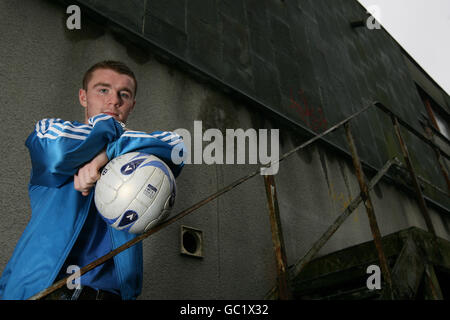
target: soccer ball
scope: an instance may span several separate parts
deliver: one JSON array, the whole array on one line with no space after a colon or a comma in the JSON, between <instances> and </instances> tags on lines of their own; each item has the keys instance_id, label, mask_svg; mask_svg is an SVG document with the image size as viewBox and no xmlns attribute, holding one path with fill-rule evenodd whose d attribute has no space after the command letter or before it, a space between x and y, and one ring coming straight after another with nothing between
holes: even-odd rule
<instances>
[{"instance_id":1,"label":"soccer ball","mask_svg":"<svg viewBox=\"0 0 450 320\"><path fill-rule=\"evenodd\" d=\"M166 218L170 213L175 201L176 187L174 176L168 166L161 160L155 156L137 152L131 152L115 158L108 163L101 172L101 177L96 183L94 200L98 211L104 220L115 229L128 231L129 233L138 234L145 232Z\"/></svg>"}]
</instances>

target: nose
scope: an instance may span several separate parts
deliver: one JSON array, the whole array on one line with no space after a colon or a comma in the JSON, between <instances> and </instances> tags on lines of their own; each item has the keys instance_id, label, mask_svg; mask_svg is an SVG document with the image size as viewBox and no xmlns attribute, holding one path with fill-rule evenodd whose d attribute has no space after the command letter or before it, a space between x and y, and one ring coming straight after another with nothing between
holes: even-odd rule
<instances>
[{"instance_id":1,"label":"nose","mask_svg":"<svg viewBox=\"0 0 450 320\"><path fill-rule=\"evenodd\" d=\"M110 96L109 99L109 104L111 104L115 107L120 107L122 103L123 102L121 97L120 96L119 92L115 92L113 91Z\"/></svg>"}]
</instances>

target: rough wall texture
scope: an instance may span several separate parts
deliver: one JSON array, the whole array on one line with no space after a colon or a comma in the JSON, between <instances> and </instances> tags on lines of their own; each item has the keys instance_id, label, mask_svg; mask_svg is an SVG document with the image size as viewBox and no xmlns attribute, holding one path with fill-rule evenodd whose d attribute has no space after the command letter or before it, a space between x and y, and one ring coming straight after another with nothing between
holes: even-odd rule
<instances>
[{"instance_id":1,"label":"rough wall texture","mask_svg":"<svg viewBox=\"0 0 450 320\"><path fill-rule=\"evenodd\" d=\"M401 55L393 41L381 32L349 28L348 21L365 13L354 1L302 1L163 1L120 1L79 1L101 11L204 71L286 115L307 129L312 126L291 108L291 92L295 100L301 101L300 89L315 112L321 106L330 125L360 108L365 99L376 97L391 106L415 126L414 113L421 104ZM77 93L84 71L95 62L107 58L123 60L136 72L140 88L136 108L129 121L130 128L147 131L182 128L193 131L193 120L202 120L205 128L280 128L280 153L285 153L305 140L294 128L262 114L259 110L193 79L191 75L158 61L153 53L141 49L89 18L83 18L81 31L67 31L65 8L56 1L0 1L0 82L3 132L0 147L4 152L0 162L2 213L0 217L0 271L7 262L29 218L29 204L26 190L30 165L24 142L38 120L47 117L58 117L70 120L82 120L83 112L77 101ZM276 276L263 179L256 177L176 223L150 237L144 243L144 285L142 299L260 299L275 284ZM359 191L350 162L331 151L322 143L297 153L282 163L276 181L289 265L301 257L335 219L338 213ZM174 212L178 212L257 168L250 165L192 165L186 167L178 180L179 192ZM384 183L372 195L382 235L411 226L426 227L414 200L391 185ZM365 116L355 129L360 152L367 161L379 165L398 152L387 120L376 111ZM322 250L322 254L370 240L371 236L365 211L361 207L345 223ZM204 259L197 259L179 255L179 229L181 224L203 229L205 240ZM439 237L450 238L449 218L444 214L430 210ZM334 134L332 140L337 143L343 142L341 134ZM411 149L422 150L418 142ZM427 170L434 167L422 164Z\"/></svg>"}]
</instances>

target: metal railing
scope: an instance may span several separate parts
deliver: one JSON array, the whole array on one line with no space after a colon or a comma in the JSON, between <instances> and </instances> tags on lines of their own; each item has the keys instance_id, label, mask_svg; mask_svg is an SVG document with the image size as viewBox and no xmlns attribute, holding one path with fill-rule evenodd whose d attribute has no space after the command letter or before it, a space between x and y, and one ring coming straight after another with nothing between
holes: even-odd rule
<instances>
[{"instance_id":1,"label":"metal railing","mask_svg":"<svg viewBox=\"0 0 450 320\"><path fill-rule=\"evenodd\" d=\"M450 156L434 143L431 137L426 137L413 128L381 103L373 102L321 133L316 135L310 139L281 156L277 162L281 162L294 153L308 146L339 128L344 127L356 174L360 188L360 194L354 198L322 236L317 240L308 252L293 265L288 268L277 198L275 182L273 176L264 176L273 244L276 258L277 286L272 289L266 297L274 296L275 291L280 299L291 299L292 295L289 286L290 280L295 278L313 258L356 208L363 202L367 212L374 241L378 254L384 279L388 285L386 297L392 298L392 282L389 267L381 243L381 236L369 192L381 179L393 165L401 166L400 161L396 158L388 160L369 183L367 183L351 132L350 121L374 106L390 116L396 133L406 166L412 179L418 205L426 223L429 232L435 235L435 230L430 217L418 179L410 159L410 155L400 130L400 124L428 145L432 147L436 154L442 173L446 180L449 192L450 188L446 167L443 163L442 156L450 160ZM153 228L80 269L80 276L102 264L116 255L179 220L260 173L259 169L239 179ZM51 286L32 296L30 300L40 299L60 288L66 284L70 276L56 282Z\"/></svg>"}]
</instances>

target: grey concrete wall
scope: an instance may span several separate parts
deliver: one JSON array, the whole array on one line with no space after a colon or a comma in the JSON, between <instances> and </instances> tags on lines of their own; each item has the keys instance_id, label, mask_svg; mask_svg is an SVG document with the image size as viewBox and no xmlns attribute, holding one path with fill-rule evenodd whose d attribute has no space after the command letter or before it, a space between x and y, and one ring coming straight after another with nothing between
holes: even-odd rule
<instances>
[{"instance_id":1,"label":"grey concrete wall","mask_svg":"<svg viewBox=\"0 0 450 320\"><path fill-rule=\"evenodd\" d=\"M285 153L306 139L291 127L263 114L255 108L236 100L204 83L199 83L188 74L158 61L153 54L139 49L88 19L83 20L82 32L70 31L65 28L65 8L50 1L0 1L0 91L0 104L3 112L0 122L3 129L0 150L6 150L0 160L0 190L1 200L0 229L0 271L4 268L30 216L27 188L30 169L30 162L24 142L38 120L48 117L58 117L69 120L82 120L83 112L77 101L77 94L84 71L95 62L105 59L117 59L126 62L136 73L139 83L138 102L128 124L131 129L147 131L182 128L193 130L193 120L202 120L205 128L280 128L281 153ZM258 175L216 200L154 235L144 241L144 287L141 299L258 299L263 297L277 281L263 178ZM300 258L333 221L342 207L358 193L358 185L350 162L323 145L314 145L282 162L279 173L275 177L289 264ZM174 213L186 208L257 168L253 165L187 165L177 181L179 190ZM413 199L385 182L371 194L383 235L414 225L425 229L425 224ZM364 208L359 208L333 237L319 254L323 254L372 239ZM180 224L204 230L204 259L197 259L180 255L179 235ZM430 210L439 236L450 239L449 218L443 214Z\"/></svg>"}]
</instances>

